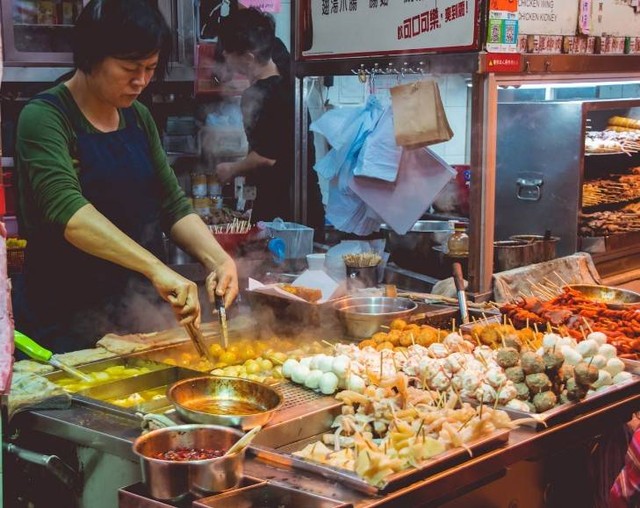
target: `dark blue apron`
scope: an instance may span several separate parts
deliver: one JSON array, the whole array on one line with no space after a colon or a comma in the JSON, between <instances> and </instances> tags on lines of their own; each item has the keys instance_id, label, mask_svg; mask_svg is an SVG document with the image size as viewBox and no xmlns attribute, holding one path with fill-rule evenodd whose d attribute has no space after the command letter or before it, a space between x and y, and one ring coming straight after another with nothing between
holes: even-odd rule
<instances>
[{"instance_id":1,"label":"dark blue apron","mask_svg":"<svg viewBox=\"0 0 640 508\"><path fill-rule=\"evenodd\" d=\"M26 322L16 324L37 341L57 352L93 347L97 339L109 332L128 333L148 331L166 321L167 316L158 316L167 306L162 305L156 291L145 278L134 272L87 254L74 247L64 239L63 232L47 229L33 234L28 241L25 263L26 306L29 314ZM164 251L160 219L162 191L152 160L147 136L138 125L133 108L124 109L125 128L110 133L88 133L72 120L73 116L55 95L42 94L36 97L58 108L70 122L77 136L77 153L80 168L79 179L83 196L99 211L133 240L164 261Z\"/></svg>"}]
</instances>

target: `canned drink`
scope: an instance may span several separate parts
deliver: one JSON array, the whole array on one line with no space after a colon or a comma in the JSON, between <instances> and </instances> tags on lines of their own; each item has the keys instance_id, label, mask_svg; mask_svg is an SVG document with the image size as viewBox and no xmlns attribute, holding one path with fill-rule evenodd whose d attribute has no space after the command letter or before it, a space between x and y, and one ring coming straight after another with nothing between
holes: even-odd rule
<instances>
[{"instance_id":1,"label":"canned drink","mask_svg":"<svg viewBox=\"0 0 640 508\"><path fill-rule=\"evenodd\" d=\"M205 198L207 195L207 175L203 174L191 174L191 186L192 196L195 198Z\"/></svg>"}]
</instances>

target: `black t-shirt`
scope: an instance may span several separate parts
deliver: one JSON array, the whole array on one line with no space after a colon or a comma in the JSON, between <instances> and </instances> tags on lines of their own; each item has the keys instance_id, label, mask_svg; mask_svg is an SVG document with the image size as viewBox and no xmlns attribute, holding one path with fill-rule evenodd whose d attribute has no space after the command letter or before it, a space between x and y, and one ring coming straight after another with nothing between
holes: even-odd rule
<instances>
[{"instance_id":1,"label":"black t-shirt","mask_svg":"<svg viewBox=\"0 0 640 508\"><path fill-rule=\"evenodd\" d=\"M257 187L257 198L254 204L252 219L272 221L277 216L289 221L292 217L293 200L292 191L294 175L293 102L293 93L288 83L281 76L274 76L257 81L243 93L241 104L244 126L250 149L263 157L277 161L273 166L260 168L247 175L247 183Z\"/></svg>"}]
</instances>

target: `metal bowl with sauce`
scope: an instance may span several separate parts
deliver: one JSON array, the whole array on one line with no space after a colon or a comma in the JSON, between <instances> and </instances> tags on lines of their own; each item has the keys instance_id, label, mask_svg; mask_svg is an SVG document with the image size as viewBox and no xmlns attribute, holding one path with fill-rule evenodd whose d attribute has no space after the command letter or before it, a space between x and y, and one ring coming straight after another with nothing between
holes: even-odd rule
<instances>
[{"instance_id":1,"label":"metal bowl with sauce","mask_svg":"<svg viewBox=\"0 0 640 508\"><path fill-rule=\"evenodd\" d=\"M197 423L233 426L248 430L259 425L263 426L270 420L274 413L282 404L283 398L278 390L265 384L235 377L223 377L206 376L180 381L172 385L167 392L167 397L174 406L179 415L186 421Z\"/></svg>"},{"instance_id":2,"label":"metal bowl with sauce","mask_svg":"<svg viewBox=\"0 0 640 508\"><path fill-rule=\"evenodd\" d=\"M133 445L133 451L139 457L144 481L152 497L159 500L176 501L191 493L198 496L221 492L237 487L242 479L245 450L225 456L201 460L175 461L158 458L159 454L178 449L215 449L225 452L244 435L238 430L214 425L182 425L159 429L143 435L136 439Z\"/></svg>"}]
</instances>

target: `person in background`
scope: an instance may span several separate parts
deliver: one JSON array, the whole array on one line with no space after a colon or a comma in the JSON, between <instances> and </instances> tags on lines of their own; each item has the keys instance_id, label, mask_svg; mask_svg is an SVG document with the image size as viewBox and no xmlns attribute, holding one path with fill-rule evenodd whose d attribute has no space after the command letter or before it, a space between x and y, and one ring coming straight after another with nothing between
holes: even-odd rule
<instances>
[{"instance_id":1,"label":"person in background","mask_svg":"<svg viewBox=\"0 0 640 508\"><path fill-rule=\"evenodd\" d=\"M625 458L625 462L623 467L616 479L609 493L609 508L631 508L640 506L640 429L636 428L629 443ZM637 425L638 421L634 418L632 421L634 425Z\"/></svg>"},{"instance_id":2,"label":"person in background","mask_svg":"<svg viewBox=\"0 0 640 508\"><path fill-rule=\"evenodd\" d=\"M152 331L161 321L157 316L168 307L159 300L168 301L179 324L200 323L200 307L196 285L169 268L164 261L163 232L202 263L209 273L206 284L209 297L223 295L228 306L239 292L235 262L220 246L201 219L193 211L169 165L152 118L147 108L136 100L155 75L164 76L171 47L171 32L161 13L146 0L91 0L80 14L73 32L74 76L34 98L23 110L18 121L16 152L18 179L20 228L27 240L25 264L25 293L16 312L16 328L57 352L93 346L96 339L108 332L125 333Z\"/></svg>"},{"instance_id":3,"label":"person in background","mask_svg":"<svg viewBox=\"0 0 640 508\"><path fill-rule=\"evenodd\" d=\"M228 72L241 74L247 77L252 85L242 93L241 105L244 127L249 146L249 154L240 161L220 163L216 167L216 175L221 183L226 183L241 175L247 176L247 185L256 185L257 196L253 206L252 219L256 221L280 217L285 220L292 220L292 183L294 176L293 125L293 91L288 78L281 73L273 59L274 50L276 46L275 23L271 16L254 8L239 10L223 20L218 41Z\"/></svg>"}]
</instances>

